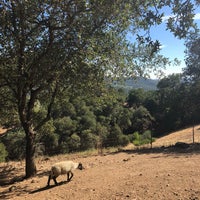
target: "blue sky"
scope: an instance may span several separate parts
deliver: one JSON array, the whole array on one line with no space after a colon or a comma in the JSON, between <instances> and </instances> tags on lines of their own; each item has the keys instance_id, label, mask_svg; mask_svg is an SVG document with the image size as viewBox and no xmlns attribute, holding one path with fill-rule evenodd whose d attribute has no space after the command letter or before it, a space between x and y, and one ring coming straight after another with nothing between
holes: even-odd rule
<instances>
[{"instance_id":1,"label":"blue sky","mask_svg":"<svg viewBox=\"0 0 200 200\"><path fill-rule=\"evenodd\" d=\"M157 26L152 28L151 33L152 38L154 39L158 39L160 42L162 46L162 48L161 52L164 56L168 57L173 60L174 58L178 58L181 62L180 66L167 66L166 70L164 70L165 74L168 75L174 73L178 73L182 72L182 68L186 67L185 66L185 62L184 61L185 55L184 53L185 49L184 40L182 40L175 38L173 34L171 32L167 31L166 30L166 25L164 21L161 25ZM200 8L197 8L195 12L196 14L194 19L198 26L199 29L200 27ZM152 78L156 78L153 74L152 77Z\"/></svg>"}]
</instances>

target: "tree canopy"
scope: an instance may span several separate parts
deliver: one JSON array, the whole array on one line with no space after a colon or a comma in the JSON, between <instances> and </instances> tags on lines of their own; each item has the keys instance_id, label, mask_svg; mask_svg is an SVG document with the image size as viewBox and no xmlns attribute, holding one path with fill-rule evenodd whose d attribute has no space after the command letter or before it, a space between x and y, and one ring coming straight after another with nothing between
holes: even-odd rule
<instances>
[{"instance_id":1,"label":"tree canopy","mask_svg":"<svg viewBox=\"0 0 200 200\"><path fill-rule=\"evenodd\" d=\"M199 33L197 32L193 34L191 34L186 43L186 52L185 50L186 56L186 60L185 58L186 63L186 67L184 70L184 75L191 81L196 81L200 80L200 40Z\"/></svg>"}]
</instances>

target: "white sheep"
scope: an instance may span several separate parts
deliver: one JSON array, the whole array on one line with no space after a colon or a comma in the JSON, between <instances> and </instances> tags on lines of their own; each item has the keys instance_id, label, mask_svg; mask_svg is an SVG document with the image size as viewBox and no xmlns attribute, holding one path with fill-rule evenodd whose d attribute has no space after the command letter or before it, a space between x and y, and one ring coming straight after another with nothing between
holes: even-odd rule
<instances>
[{"instance_id":1,"label":"white sheep","mask_svg":"<svg viewBox=\"0 0 200 200\"><path fill-rule=\"evenodd\" d=\"M56 178L60 175L65 174L67 174L67 181L70 181L72 179L73 175L72 171L76 169L78 169L82 170L83 168L83 167L82 163L76 163L72 161L61 161L63 162L55 163L51 168L51 169L47 184L48 187L50 183L51 178L52 180L53 178L55 185L58 185L57 180L56 182Z\"/></svg>"}]
</instances>

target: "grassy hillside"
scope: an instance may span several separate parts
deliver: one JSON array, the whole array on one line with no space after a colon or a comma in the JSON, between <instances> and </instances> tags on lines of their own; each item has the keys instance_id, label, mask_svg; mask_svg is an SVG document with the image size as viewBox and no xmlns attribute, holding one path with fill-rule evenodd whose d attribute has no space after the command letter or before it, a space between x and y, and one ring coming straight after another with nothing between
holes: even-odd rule
<instances>
[{"instance_id":1,"label":"grassy hillside","mask_svg":"<svg viewBox=\"0 0 200 200\"><path fill-rule=\"evenodd\" d=\"M135 80L135 79L130 78L123 81L115 81L113 84L114 87L118 88L122 88L126 90L127 91L132 90L130 89L143 88L145 90L155 90L157 89L157 85L158 81L157 79L151 79L139 78Z\"/></svg>"},{"instance_id":2,"label":"grassy hillside","mask_svg":"<svg viewBox=\"0 0 200 200\"><path fill-rule=\"evenodd\" d=\"M168 146L173 145L178 142L192 143L193 141L193 127L190 127L188 128L171 133L156 140L153 144L154 148L156 146ZM194 127L194 141L195 143L199 143L200 141L200 125L198 125Z\"/></svg>"}]
</instances>

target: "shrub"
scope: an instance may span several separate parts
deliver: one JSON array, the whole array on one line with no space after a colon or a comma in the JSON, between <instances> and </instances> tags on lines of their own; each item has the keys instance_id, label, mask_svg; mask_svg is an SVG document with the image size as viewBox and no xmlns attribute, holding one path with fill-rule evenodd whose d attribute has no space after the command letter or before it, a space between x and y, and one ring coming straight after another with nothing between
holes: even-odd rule
<instances>
[{"instance_id":1,"label":"shrub","mask_svg":"<svg viewBox=\"0 0 200 200\"><path fill-rule=\"evenodd\" d=\"M112 128L110 132L110 133L105 141L105 142L104 146L107 147L112 146L110 147L114 146L112 147L122 146L126 146L130 141L128 136L123 134L121 129L116 123Z\"/></svg>"},{"instance_id":2,"label":"shrub","mask_svg":"<svg viewBox=\"0 0 200 200\"><path fill-rule=\"evenodd\" d=\"M61 154L69 153L69 146L67 142L68 141L62 141L59 145L58 149L58 153L63 153Z\"/></svg>"},{"instance_id":3,"label":"shrub","mask_svg":"<svg viewBox=\"0 0 200 200\"><path fill-rule=\"evenodd\" d=\"M19 131L11 131L6 134L2 139L2 141L6 147L8 154L8 159L14 160L18 160L26 158L25 157L25 146L26 148L25 133L21 130L17 130Z\"/></svg>"},{"instance_id":4,"label":"shrub","mask_svg":"<svg viewBox=\"0 0 200 200\"><path fill-rule=\"evenodd\" d=\"M151 132L152 131L148 130L146 131L142 134L140 134L137 132L134 133L134 137L133 144L137 146L144 145L142 144L147 144L151 143ZM154 142L154 139L153 140Z\"/></svg>"},{"instance_id":5,"label":"shrub","mask_svg":"<svg viewBox=\"0 0 200 200\"><path fill-rule=\"evenodd\" d=\"M105 142L109 134L108 129L107 127L99 123L97 123L96 129L96 133L99 137L100 141L101 139L102 144Z\"/></svg>"},{"instance_id":6,"label":"shrub","mask_svg":"<svg viewBox=\"0 0 200 200\"><path fill-rule=\"evenodd\" d=\"M92 134L91 130L87 129L89 130L86 130L82 131L81 136L81 150L85 150L93 148L95 148L97 143L97 136L93 134Z\"/></svg>"},{"instance_id":7,"label":"shrub","mask_svg":"<svg viewBox=\"0 0 200 200\"><path fill-rule=\"evenodd\" d=\"M130 142L133 142L135 138L134 134L130 134L126 135L128 136Z\"/></svg>"},{"instance_id":8,"label":"shrub","mask_svg":"<svg viewBox=\"0 0 200 200\"><path fill-rule=\"evenodd\" d=\"M106 141L105 142L106 146L105 144L106 147L113 146L111 147L119 146L120 144L120 136L123 135L121 130L119 126L116 124L111 128L110 133L108 136Z\"/></svg>"},{"instance_id":9,"label":"shrub","mask_svg":"<svg viewBox=\"0 0 200 200\"><path fill-rule=\"evenodd\" d=\"M142 140L149 141L150 143L151 139L151 131L150 130L146 130L142 135Z\"/></svg>"},{"instance_id":10,"label":"shrub","mask_svg":"<svg viewBox=\"0 0 200 200\"><path fill-rule=\"evenodd\" d=\"M44 124L39 131L39 140L38 138L39 142L40 142L44 145L45 149L45 154L52 155L56 153L56 149L58 145L58 141L59 135L55 133L55 127L53 123L53 120L51 120Z\"/></svg>"},{"instance_id":11,"label":"shrub","mask_svg":"<svg viewBox=\"0 0 200 200\"><path fill-rule=\"evenodd\" d=\"M53 133L51 133L43 135L42 139L41 140L45 147L45 154L52 155L58 152L56 151L58 150L56 150L58 146L58 140L59 136L57 134Z\"/></svg>"},{"instance_id":12,"label":"shrub","mask_svg":"<svg viewBox=\"0 0 200 200\"><path fill-rule=\"evenodd\" d=\"M79 136L75 133L73 134L72 134L67 143L68 143L69 148L70 152L76 151L79 150L81 144L81 140Z\"/></svg>"},{"instance_id":13,"label":"shrub","mask_svg":"<svg viewBox=\"0 0 200 200\"><path fill-rule=\"evenodd\" d=\"M140 136L139 132L134 132L133 136L134 134L134 139L137 140L141 137Z\"/></svg>"},{"instance_id":14,"label":"shrub","mask_svg":"<svg viewBox=\"0 0 200 200\"><path fill-rule=\"evenodd\" d=\"M121 134L120 136L119 134L119 141L118 141L120 146L124 146L128 145L130 141L128 136L126 135Z\"/></svg>"}]
</instances>

